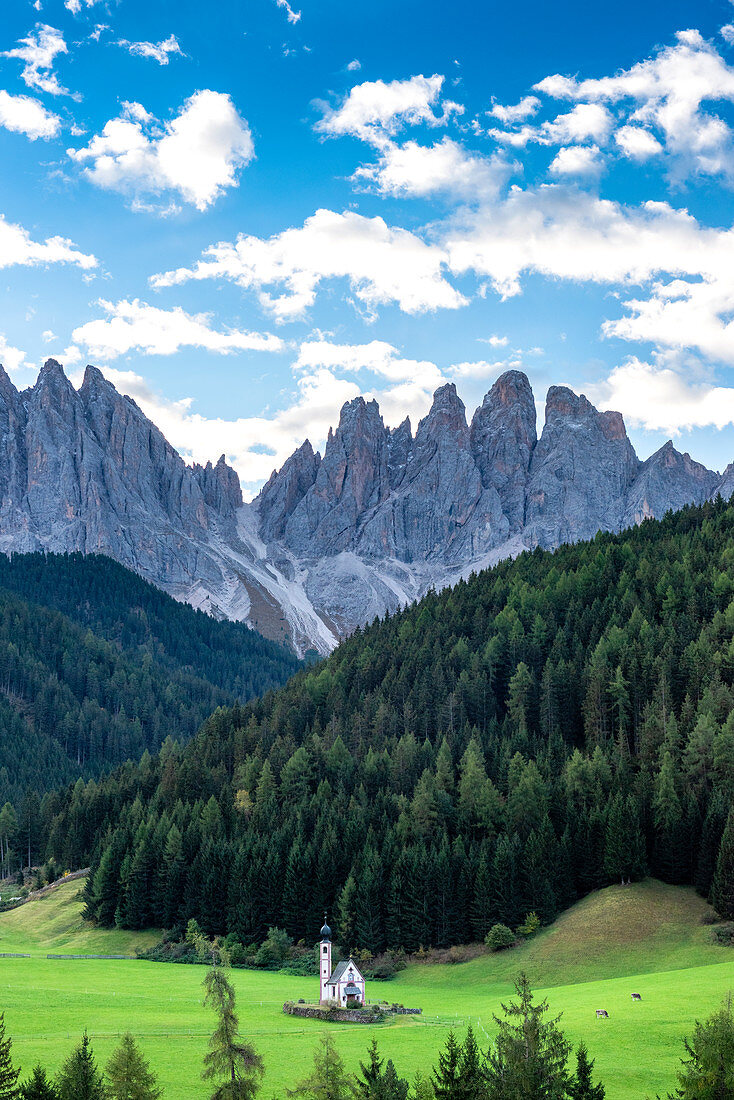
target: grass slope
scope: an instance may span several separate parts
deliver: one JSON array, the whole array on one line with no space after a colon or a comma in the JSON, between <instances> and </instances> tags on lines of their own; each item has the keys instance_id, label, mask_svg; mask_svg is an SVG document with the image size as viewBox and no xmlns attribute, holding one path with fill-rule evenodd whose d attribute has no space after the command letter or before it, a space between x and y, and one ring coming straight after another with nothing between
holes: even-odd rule
<instances>
[{"instance_id":1,"label":"grass slope","mask_svg":"<svg viewBox=\"0 0 734 1100\"><path fill-rule=\"evenodd\" d=\"M699 922L707 907L692 892L649 882L631 887L612 887L587 899L521 949L455 966L411 966L392 983L371 985L367 995L381 995L424 1008L423 1018L404 1018L376 1029L382 1052L393 1059L404 1076L431 1066L451 1027L463 1028L471 1019L485 1045L493 1030L492 1015L509 995L512 977L522 965L541 983L554 1011L562 1011L565 1030L574 1043L585 1037L611 1100L637 1100L672 1087L683 1035L690 1030L694 1019L709 1014L734 984L734 954L706 943L707 931ZM33 959L0 959L0 999L18 1059L27 1073L37 1059L55 1070L86 1026L100 1062L108 1058L120 1032L131 1026L157 1070L168 1100L188 1100L205 1094L199 1076L212 1018L201 1006L202 968L138 962L45 960L45 951L128 950L145 935L89 930L80 923L76 883L68 883L49 896L0 918L0 950L32 950ZM267 1062L263 1098L280 1094L307 1070L314 1044L323 1025L285 1017L280 1010L284 999L314 996L314 979L236 970L234 974L242 1032L252 1037ZM341 1052L351 1070L365 1054L372 1032L371 1028L332 1025ZM595 1009L607 1008L609 1020L596 1020ZM641 1003L631 1002L631 991L643 994Z\"/></svg>"}]
</instances>

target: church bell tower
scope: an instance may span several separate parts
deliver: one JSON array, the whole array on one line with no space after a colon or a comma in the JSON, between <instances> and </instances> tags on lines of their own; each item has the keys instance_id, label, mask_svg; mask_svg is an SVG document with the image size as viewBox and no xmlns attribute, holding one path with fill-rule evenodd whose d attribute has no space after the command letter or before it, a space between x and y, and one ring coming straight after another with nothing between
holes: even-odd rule
<instances>
[{"instance_id":1,"label":"church bell tower","mask_svg":"<svg viewBox=\"0 0 734 1100\"><path fill-rule=\"evenodd\" d=\"M326 921L326 913L324 923L320 933L319 955L320 993L320 1003L323 1004L329 1000L328 987L328 981L332 972L332 957L331 930Z\"/></svg>"}]
</instances>

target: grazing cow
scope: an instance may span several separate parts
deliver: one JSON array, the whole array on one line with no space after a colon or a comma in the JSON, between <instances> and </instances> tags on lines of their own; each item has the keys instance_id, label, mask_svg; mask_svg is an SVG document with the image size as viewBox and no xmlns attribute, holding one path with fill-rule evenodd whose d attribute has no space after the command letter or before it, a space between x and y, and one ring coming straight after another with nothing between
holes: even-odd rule
<instances>
[{"instance_id":1,"label":"grazing cow","mask_svg":"<svg viewBox=\"0 0 734 1100\"><path fill-rule=\"evenodd\" d=\"M641 995L638 993L632 993L631 996L634 1001L641 1001Z\"/></svg>"},{"instance_id":2,"label":"grazing cow","mask_svg":"<svg viewBox=\"0 0 734 1100\"><path fill-rule=\"evenodd\" d=\"M608 1018L609 1014L607 1010L596 1010L596 1014L597 1018Z\"/></svg>"}]
</instances>

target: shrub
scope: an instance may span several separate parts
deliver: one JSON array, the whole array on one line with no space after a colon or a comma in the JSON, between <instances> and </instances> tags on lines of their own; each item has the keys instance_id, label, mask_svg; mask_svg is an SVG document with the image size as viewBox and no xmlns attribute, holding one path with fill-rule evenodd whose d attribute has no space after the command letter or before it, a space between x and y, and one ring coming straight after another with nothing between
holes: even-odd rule
<instances>
[{"instance_id":1,"label":"shrub","mask_svg":"<svg viewBox=\"0 0 734 1100\"><path fill-rule=\"evenodd\" d=\"M711 928L711 939L713 943L725 946L734 946L734 922L725 922L716 926Z\"/></svg>"},{"instance_id":2,"label":"shrub","mask_svg":"<svg viewBox=\"0 0 734 1100\"><path fill-rule=\"evenodd\" d=\"M501 923L497 923L490 929L485 938L485 944L494 952L499 951L514 946L516 942L516 936L509 927Z\"/></svg>"}]
</instances>

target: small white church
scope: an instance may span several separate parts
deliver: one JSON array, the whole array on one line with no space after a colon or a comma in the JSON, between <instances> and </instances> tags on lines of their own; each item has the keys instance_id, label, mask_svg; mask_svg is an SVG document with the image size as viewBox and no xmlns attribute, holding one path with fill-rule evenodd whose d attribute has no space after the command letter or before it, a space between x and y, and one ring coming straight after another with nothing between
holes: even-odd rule
<instances>
[{"instance_id":1,"label":"small white church","mask_svg":"<svg viewBox=\"0 0 734 1100\"><path fill-rule=\"evenodd\" d=\"M335 1004L341 1007L357 1007L365 1004L365 980L353 958L340 962L332 972L332 958L331 929L325 921L320 933L319 956L320 988L320 1004Z\"/></svg>"}]
</instances>

